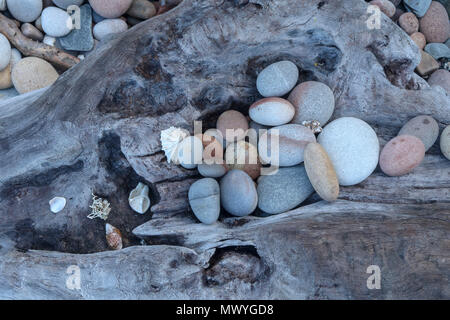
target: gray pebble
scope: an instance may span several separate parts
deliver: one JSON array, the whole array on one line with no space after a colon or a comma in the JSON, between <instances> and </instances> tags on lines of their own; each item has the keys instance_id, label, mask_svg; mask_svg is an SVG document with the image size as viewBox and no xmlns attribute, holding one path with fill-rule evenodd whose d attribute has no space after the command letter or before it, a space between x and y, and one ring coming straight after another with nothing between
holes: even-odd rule
<instances>
[{"instance_id":1,"label":"gray pebble","mask_svg":"<svg viewBox=\"0 0 450 320\"><path fill-rule=\"evenodd\" d=\"M431 4L432 0L403 0L403 3L405 7L409 12L413 12L419 18L424 16Z\"/></svg>"},{"instance_id":2,"label":"gray pebble","mask_svg":"<svg viewBox=\"0 0 450 320\"><path fill-rule=\"evenodd\" d=\"M297 66L290 61L279 61L268 66L260 72L257 78L257 88L260 94L265 97L278 97L282 96L286 94L294 87L297 82L299 76L299 72Z\"/></svg>"},{"instance_id":3,"label":"gray pebble","mask_svg":"<svg viewBox=\"0 0 450 320\"><path fill-rule=\"evenodd\" d=\"M220 213L220 190L219 185L217 181L211 178L204 178L193 183L190 188L188 193L189 203L196 217L203 223L208 224L212 224L217 221Z\"/></svg>"},{"instance_id":4,"label":"gray pebble","mask_svg":"<svg viewBox=\"0 0 450 320\"><path fill-rule=\"evenodd\" d=\"M90 6L86 4L80 8L80 29L74 29L71 33L64 37L60 39L60 43L63 48L67 50L84 51L89 51L93 49L94 45L94 40L92 30L92 10Z\"/></svg>"},{"instance_id":5,"label":"gray pebble","mask_svg":"<svg viewBox=\"0 0 450 320\"><path fill-rule=\"evenodd\" d=\"M227 212L235 216L246 216L252 213L256 208L258 201L258 197L255 184L248 174L241 170L231 170L221 179L220 184L221 201L222 205Z\"/></svg>"},{"instance_id":6,"label":"gray pebble","mask_svg":"<svg viewBox=\"0 0 450 320\"><path fill-rule=\"evenodd\" d=\"M262 176L258 180L258 184L257 188L258 196L258 208L267 213L272 214L279 214L290 210L298 206L312 194L314 190L309 180L305 169L303 165L299 166L284 168L279 168L278 172L272 175Z\"/></svg>"},{"instance_id":7,"label":"gray pebble","mask_svg":"<svg viewBox=\"0 0 450 320\"><path fill-rule=\"evenodd\" d=\"M445 58L450 58L450 48L446 45L442 43L429 43L425 46L424 50L436 59Z\"/></svg>"},{"instance_id":8,"label":"gray pebble","mask_svg":"<svg viewBox=\"0 0 450 320\"><path fill-rule=\"evenodd\" d=\"M409 135L414 136L420 139L423 143L425 147L425 151L428 151L433 145L436 141L439 135L439 128L438 124L436 120L429 116L425 115L421 115L413 118L406 123L401 129L397 135Z\"/></svg>"}]
</instances>

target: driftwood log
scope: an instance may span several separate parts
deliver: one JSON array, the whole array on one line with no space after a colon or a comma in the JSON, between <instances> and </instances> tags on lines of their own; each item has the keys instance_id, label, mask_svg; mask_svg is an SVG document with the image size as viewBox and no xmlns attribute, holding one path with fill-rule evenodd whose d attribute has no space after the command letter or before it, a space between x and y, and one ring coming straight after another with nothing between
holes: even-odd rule
<instances>
[{"instance_id":1,"label":"driftwood log","mask_svg":"<svg viewBox=\"0 0 450 320\"><path fill-rule=\"evenodd\" d=\"M334 117L355 116L368 122L376 129L382 145L397 133L401 125L417 114L431 114L442 127L450 123L450 97L440 88L432 88L413 72L421 55L407 35L383 14L380 29L367 29L367 3L360 0L252 0L185 0L173 10L151 19L104 43L86 59L68 71L50 88L14 98L0 104L0 298L84 299L171 298L286 298L327 299L450 298L450 164L434 145L423 162L413 173L397 178L387 177L378 170L362 184L342 188L340 199L334 203L326 203L313 196L300 208L276 216L233 218L223 213L217 225L208 226L198 223L190 212L187 200L188 186L199 177L196 172L166 163L159 141L160 131L173 125L192 129L194 119L204 120L204 127L213 126L218 114L229 108L245 111L258 96L255 86L256 76L267 64L287 58L299 65L301 81L313 79L327 83L335 92L336 106ZM109 200L113 209L107 221L122 231L126 249L107 252L104 221L87 219L92 193ZM141 216L130 210L127 200L128 193L140 180L151 187L152 212ZM81 273L81 289L70 290L66 285L69 265L78 265ZM381 271L381 289L367 289L369 265L378 265ZM68 198L66 209L56 215L50 212L48 202L54 195Z\"/></svg>"}]
</instances>

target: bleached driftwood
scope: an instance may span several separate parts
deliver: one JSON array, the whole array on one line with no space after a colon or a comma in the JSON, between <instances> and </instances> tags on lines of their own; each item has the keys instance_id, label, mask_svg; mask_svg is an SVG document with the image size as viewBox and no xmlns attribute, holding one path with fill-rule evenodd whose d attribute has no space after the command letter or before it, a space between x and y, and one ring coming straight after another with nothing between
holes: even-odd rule
<instances>
[{"instance_id":1,"label":"bleached driftwood","mask_svg":"<svg viewBox=\"0 0 450 320\"><path fill-rule=\"evenodd\" d=\"M49 89L0 103L0 255L0 298L265 298L449 298L450 162L443 158L436 146L428 153L423 164L410 175L390 179L377 170L369 179L357 186L343 188L339 201L332 204L321 202L315 195L302 207L278 216L234 218L224 215L215 226L207 226L197 223L188 209L187 190L198 174L167 163L161 151L159 132L171 126L191 129L194 119L204 120L204 126L213 126L218 114L229 108L245 111L258 96L255 86L256 74L269 64L285 58L295 62L300 69L301 81L315 79L328 84L336 95L335 117L354 116L365 120L375 127L382 143L396 135L401 125L417 114L430 114L443 126L450 123L450 97L440 88L431 88L413 72L420 56L418 49L400 28L383 15L380 30L367 29L367 4L363 1L274 0L244 1L185 0L174 9L138 25L124 34L103 44L85 60L67 72ZM87 219L92 192L108 200L113 207L107 222L122 230L125 250L107 252L103 221ZM127 201L128 193L140 180L151 187L152 214L140 215L130 209ZM65 283L67 266L78 265L81 271L81 290L69 290ZM381 289L368 290L366 284L370 264L381 268ZM48 199L62 195L68 199L66 208L56 215L49 211ZM138 246L143 238L147 246Z\"/></svg>"}]
</instances>

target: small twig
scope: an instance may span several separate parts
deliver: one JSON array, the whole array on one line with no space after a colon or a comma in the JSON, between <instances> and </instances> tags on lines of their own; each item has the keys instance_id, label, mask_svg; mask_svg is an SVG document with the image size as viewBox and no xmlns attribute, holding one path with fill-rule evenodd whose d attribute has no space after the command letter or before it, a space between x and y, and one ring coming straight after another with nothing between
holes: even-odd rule
<instances>
[{"instance_id":1,"label":"small twig","mask_svg":"<svg viewBox=\"0 0 450 320\"><path fill-rule=\"evenodd\" d=\"M2 14L0 14L0 31L11 43L15 47L26 56L33 56L41 58L65 70L70 68L80 62L80 59L69 54L55 47L47 45L46 44L31 40L23 35L17 26L13 21Z\"/></svg>"}]
</instances>

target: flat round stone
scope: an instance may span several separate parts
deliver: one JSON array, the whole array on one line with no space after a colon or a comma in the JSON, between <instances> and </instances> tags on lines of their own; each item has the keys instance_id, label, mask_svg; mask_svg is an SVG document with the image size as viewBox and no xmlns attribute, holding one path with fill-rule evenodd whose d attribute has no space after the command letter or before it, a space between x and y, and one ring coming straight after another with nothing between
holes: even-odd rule
<instances>
[{"instance_id":1,"label":"flat round stone","mask_svg":"<svg viewBox=\"0 0 450 320\"><path fill-rule=\"evenodd\" d=\"M189 203L194 214L202 223L208 224L212 224L217 221L220 213L220 189L219 185L217 181L211 178L204 178L195 182L190 186L188 194Z\"/></svg>"},{"instance_id":2,"label":"flat round stone","mask_svg":"<svg viewBox=\"0 0 450 320\"><path fill-rule=\"evenodd\" d=\"M400 176L409 173L421 163L425 154L425 147L421 140L415 136L405 135L399 135L388 142L384 147L380 155L380 168L386 175L393 176Z\"/></svg>"},{"instance_id":3,"label":"flat round stone","mask_svg":"<svg viewBox=\"0 0 450 320\"><path fill-rule=\"evenodd\" d=\"M298 206L312 194L314 190L309 180L303 165L285 168L279 168L275 174L262 176L258 179L257 193L258 191L258 208L269 214L279 214L293 209Z\"/></svg>"},{"instance_id":4,"label":"flat round stone","mask_svg":"<svg viewBox=\"0 0 450 320\"><path fill-rule=\"evenodd\" d=\"M425 151L428 151L433 145L436 141L439 135L439 126L435 119L429 116L425 115L420 115L409 120L401 129L397 135L409 135L414 136L420 139L423 143L425 147Z\"/></svg>"},{"instance_id":5,"label":"flat round stone","mask_svg":"<svg viewBox=\"0 0 450 320\"><path fill-rule=\"evenodd\" d=\"M286 94L294 87L297 82L299 76L299 72L297 66L290 61L279 61L268 66L259 73L256 83L258 92L265 97L278 97L282 96Z\"/></svg>"},{"instance_id":6,"label":"flat round stone","mask_svg":"<svg viewBox=\"0 0 450 320\"><path fill-rule=\"evenodd\" d=\"M21 94L40 89L51 85L58 79L59 75L53 66L45 60L35 57L26 57L17 62L12 70L12 81L17 91Z\"/></svg>"},{"instance_id":7,"label":"flat round stone","mask_svg":"<svg viewBox=\"0 0 450 320\"><path fill-rule=\"evenodd\" d=\"M318 141L323 147L330 158L339 180L339 184L345 186L355 185L365 180L375 169L378 163L379 151L379 143L378 138L374 130L365 121L352 117L344 117L335 120L329 123L318 137Z\"/></svg>"}]
</instances>

